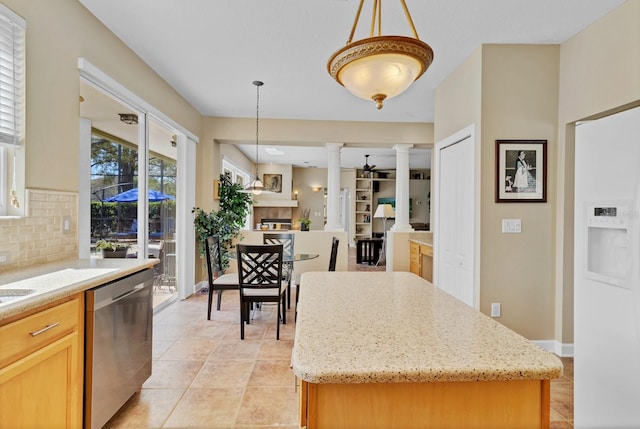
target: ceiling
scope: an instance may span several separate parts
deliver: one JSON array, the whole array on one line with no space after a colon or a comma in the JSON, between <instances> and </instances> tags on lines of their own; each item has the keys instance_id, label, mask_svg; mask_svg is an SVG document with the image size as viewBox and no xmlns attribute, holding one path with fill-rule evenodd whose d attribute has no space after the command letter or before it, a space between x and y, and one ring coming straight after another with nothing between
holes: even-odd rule
<instances>
[{"instance_id":1,"label":"ceiling","mask_svg":"<svg viewBox=\"0 0 640 429\"><path fill-rule=\"evenodd\" d=\"M256 91L252 81L260 80L265 83L260 90L260 118L396 122L434 122L434 89L481 44L557 44L566 40L624 2L620 0L585 1L581 0L406 0L419 36L434 49L434 62L424 75L403 94L386 101L383 109L377 110L373 101L358 99L330 78L325 68L331 54L343 46L349 35L358 4L358 0L135 0L78 0L88 9L204 116L255 118ZM399 2L384 2L382 34L411 35ZM293 165L327 157L323 149L301 148ZM347 161L347 148L343 148L343 165L362 165L365 152L371 152L371 163L384 164L382 160L374 159L374 150L354 150L354 159ZM370 18L371 2L367 0L354 40L367 36ZM268 161L267 154L260 153L260 161ZM250 157L255 158L255 150L246 150Z\"/></svg>"}]
</instances>

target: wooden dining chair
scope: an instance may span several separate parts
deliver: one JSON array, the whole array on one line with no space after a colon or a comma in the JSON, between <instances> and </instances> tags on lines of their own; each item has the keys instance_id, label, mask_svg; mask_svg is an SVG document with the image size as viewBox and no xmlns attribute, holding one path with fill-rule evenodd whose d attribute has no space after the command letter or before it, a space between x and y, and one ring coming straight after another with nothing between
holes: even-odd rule
<instances>
[{"instance_id":1,"label":"wooden dining chair","mask_svg":"<svg viewBox=\"0 0 640 429\"><path fill-rule=\"evenodd\" d=\"M328 271L335 271L337 259L337 255L339 244L339 240L337 237L333 237L330 255Z\"/></svg>"},{"instance_id":2,"label":"wooden dining chair","mask_svg":"<svg viewBox=\"0 0 640 429\"><path fill-rule=\"evenodd\" d=\"M291 308L291 287L294 264L294 242L295 234L291 233L263 233L263 244L281 244L283 247L283 278L287 283L287 308Z\"/></svg>"},{"instance_id":3,"label":"wooden dining chair","mask_svg":"<svg viewBox=\"0 0 640 429\"><path fill-rule=\"evenodd\" d=\"M222 292L225 290L235 290L239 288L239 284L238 273L224 273L222 267L222 262L219 238L216 236L211 236L206 238L206 247L205 245L207 263L208 279L209 286L208 295L208 305L207 320L211 320L212 300L214 291L218 291L217 306L217 310L220 311Z\"/></svg>"},{"instance_id":4,"label":"wooden dining chair","mask_svg":"<svg viewBox=\"0 0 640 429\"><path fill-rule=\"evenodd\" d=\"M244 327L245 323L249 324L251 320L251 306L258 303L272 302L277 304L277 332L276 337L279 341L280 325L280 319L286 325L286 296L287 283L283 281L283 245L250 245L236 244L238 266L240 298L240 327L241 339L244 339Z\"/></svg>"}]
</instances>

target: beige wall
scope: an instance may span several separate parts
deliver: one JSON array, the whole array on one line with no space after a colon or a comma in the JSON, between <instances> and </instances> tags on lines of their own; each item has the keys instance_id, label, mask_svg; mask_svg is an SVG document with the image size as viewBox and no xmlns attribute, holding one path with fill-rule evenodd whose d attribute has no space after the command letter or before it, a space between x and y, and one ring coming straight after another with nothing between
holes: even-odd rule
<instances>
[{"instance_id":1,"label":"beige wall","mask_svg":"<svg viewBox=\"0 0 640 429\"><path fill-rule=\"evenodd\" d=\"M485 45L482 49L482 112L481 151L481 235L480 310L490 315L490 304L496 302L503 304L501 322L528 338L535 340L546 340L554 337L554 224L556 161L552 155L547 161L547 203L495 203L495 139L530 139L547 140L548 154L556 151L559 61L559 45ZM504 217L522 219L522 234L501 234L501 221Z\"/></svg>"},{"instance_id":2,"label":"beige wall","mask_svg":"<svg viewBox=\"0 0 640 429\"><path fill-rule=\"evenodd\" d=\"M27 25L26 44L27 48L26 148L26 187L70 191L78 191L78 174L68 174L70 167L75 171L78 164L79 94L79 76L77 61L79 57L84 57L114 79L195 134L199 136L201 125L201 116L123 43L105 27L76 0L1 0L4 4L26 19Z\"/></svg>"},{"instance_id":3,"label":"beige wall","mask_svg":"<svg viewBox=\"0 0 640 429\"><path fill-rule=\"evenodd\" d=\"M471 124L475 124L480 147L481 213L480 250L480 309L488 315L492 301L502 303L502 316L499 321L530 339L549 339L553 337L554 308L552 240L553 222L553 202L541 204L495 204L495 139L545 139L551 149L555 147L556 130L559 50L559 46L503 45L485 45L471 55L468 60L439 87L436 93L436 140L442 139ZM501 218L522 218L523 234L501 234ZM550 201L553 201L553 191L549 188ZM553 181L555 177L553 172L547 177ZM552 171L554 163L550 162Z\"/></svg>"},{"instance_id":4,"label":"beige wall","mask_svg":"<svg viewBox=\"0 0 640 429\"><path fill-rule=\"evenodd\" d=\"M563 344L573 343L573 241L574 121L601 116L640 104L640 1L630 0L560 46L483 46L477 50L437 88L434 133L436 142L471 124L475 124L481 140L481 289L481 310L488 314L491 301L504 304L501 322L531 339L553 339ZM494 204L495 184L495 139L534 138L548 140L548 202L544 204ZM523 233L517 236L500 234L501 218L522 218Z\"/></svg>"},{"instance_id":5,"label":"beige wall","mask_svg":"<svg viewBox=\"0 0 640 429\"><path fill-rule=\"evenodd\" d=\"M425 123L396 123L296 120L260 119L260 144L274 141L283 144L290 144L298 146L312 145L316 146L331 142L338 142L348 144L364 144L369 145L407 143L421 145L433 143L433 125ZM205 123L206 131L211 133L214 139L224 143L230 141L255 142L255 119L229 118L207 118Z\"/></svg>"},{"instance_id":6,"label":"beige wall","mask_svg":"<svg viewBox=\"0 0 640 429\"><path fill-rule=\"evenodd\" d=\"M560 58L558 141L557 150L554 154L559 170L557 186L557 209L555 215L556 228L554 246L556 250L555 295L556 339L564 343L573 343L573 211L574 159L575 142L574 137L574 121L603 116L640 104L640 1L630 0L561 45Z\"/></svg>"},{"instance_id":7,"label":"beige wall","mask_svg":"<svg viewBox=\"0 0 640 429\"><path fill-rule=\"evenodd\" d=\"M138 57L76 0L0 0L26 20L26 78L25 187L32 190L31 198L42 190L48 190L77 193L79 189L78 177L79 129L80 109L79 105L80 85L79 81L78 58L83 57L121 84L196 135L201 131L201 116ZM51 202L55 207L49 213L34 212L31 204L39 205L43 202L26 200L20 203L30 205L26 218L14 219L0 219L1 241L14 244L10 249L11 265L3 265L2 269L44 262L43 255L48 261L77 255L77 207L71 216L73 229L50 243L66 242L62 251L49 253L48 246L38 240L40 250L33 251L32 240L8 241L16 239L14 232L18 231L26 237L41 230L32 226L34 222L47 227L45 237L56 237L61 231L60 213L68 209ZM58 192L44 194L56 199Z\"/></svg>"},{"instance_id":8,"label":"beige wall","mask_svg":"<svg viewBox=\"0 0 640 429\"><path fill-rule=\"evenodd\" d=\"M480 47L469 56L462 64L437 87L435 94L434 142L438 142L472 124L476 124L476 133L480 131L482 84L482 51Z\"/></svg>"}]
</instances>

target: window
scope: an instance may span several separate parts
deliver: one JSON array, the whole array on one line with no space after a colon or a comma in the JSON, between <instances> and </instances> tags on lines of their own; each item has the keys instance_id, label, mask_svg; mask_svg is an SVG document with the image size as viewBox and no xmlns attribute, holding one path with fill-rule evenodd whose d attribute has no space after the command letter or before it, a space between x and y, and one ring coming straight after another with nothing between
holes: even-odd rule
<instances>
[{"instance_id":1,"label":"window","mask_svg":"<svg viewBox=\"0 0 640 429\"><path fill-rule=\"evenodd\" d=\"M25 32L26 24L25 20L0 3L0 215L16 215L22 213L21 205L23 206L20 196L24 194L24 152L21 147L24 137L24 126L25 62Z\"/></svg>"}]
</instances>

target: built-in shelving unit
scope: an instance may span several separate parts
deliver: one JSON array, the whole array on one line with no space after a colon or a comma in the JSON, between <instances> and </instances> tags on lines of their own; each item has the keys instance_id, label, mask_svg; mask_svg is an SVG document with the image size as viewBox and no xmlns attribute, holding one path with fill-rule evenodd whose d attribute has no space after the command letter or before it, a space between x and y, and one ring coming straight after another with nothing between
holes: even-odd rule
<instances>
[{"instance_id":1,"label":"built-in shelving unit","mask_svg":"<svg viewBox=\"0 0 640 429\"><path fill-rule=\"evenodd\" d=\"M360 239L372 238L372 226L371 224L373 204L372 179L369 177L358 177L356 180L356 193L355 229L355 237L356 241Z\"/></svg>"}]
</instances>

